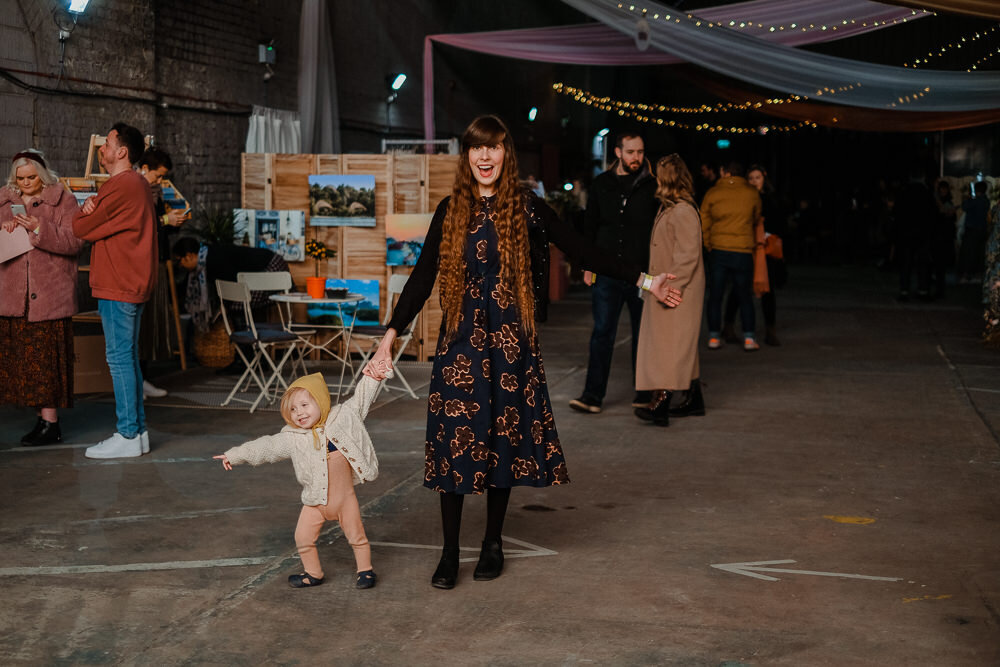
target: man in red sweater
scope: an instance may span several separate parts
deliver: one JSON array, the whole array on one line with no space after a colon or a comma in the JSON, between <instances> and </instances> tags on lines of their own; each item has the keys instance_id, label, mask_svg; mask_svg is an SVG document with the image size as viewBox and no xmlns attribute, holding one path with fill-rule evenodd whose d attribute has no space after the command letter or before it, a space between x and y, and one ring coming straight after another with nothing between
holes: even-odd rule
<instances>
[{"instance_id":1,"label":"man in red sweater","mask_svg":"<svg viewBox=\"0 0 1000 667\"><path fill-rule=\"evenodd\" d=\"M117 430L112 436L86 450L86 457L100 459L141 456L149 450L142 391L143 380L139 366L137 350L141 314L152 293L157 274L157 240L153 198L148 182L132 168L144 151L144 140L140 131L124 123L116 123L99 150L100 162L110 176L95 196L88 199L73 220L73 229L77 236L92 243L90 273L90 285L97 300L106 342L106 356L112 378L116 404Z\"/></svg>"}]
</instances>

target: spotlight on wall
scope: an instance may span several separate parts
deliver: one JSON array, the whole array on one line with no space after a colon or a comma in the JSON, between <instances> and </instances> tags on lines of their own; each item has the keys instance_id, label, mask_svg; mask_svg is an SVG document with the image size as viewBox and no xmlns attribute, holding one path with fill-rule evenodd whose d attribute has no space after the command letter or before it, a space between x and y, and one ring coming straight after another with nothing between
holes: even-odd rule
<instances>
[{"instance_id":1,"label":"spotlight on wall","mask_svg":"<svg viewBox=\"0 0 1000 667\"><path fill-rule=\"evenodd\" d=\"M602 137L604 137L608 135L610 131L609 128L604 128L599 131L598 130L597 136Z\"/></svg>"},{"instance_id":2,"label":"spotlight on wall","mask_svg":"<svg viewBox=\"0 0 1000 667\"><path fill-rule=\"evenodd\" d=\"M68 11L72 13L79 14L83 14L90 0L70 0Z\"/></svg>"},{"instance_id":3,"label":"spotlight on wall","mask_svg":"<svg viewBox=\"0 0 1000 667\"><path fill-rule=\"evenodd\" d=\"M528 113L528 118L529 122L533 122L536 118L538 113L538 107L531 107Z\"/></svg>"},{"instance_id":4,"label":"spotlight on wall","mask_svg":"<svg viewBox=\"0 0 1000 667\"><path fill-rule=\"evenodd\" d=\"M570 182L565 182L563 186L563 190L568 192L573 190L574 188L573 184Z\"/></svg>"},{"instance_id":5,"label":"spotlight on wall","mask_svg":"<svg viewBox=\"0 0 1000 667\"><path fill-rule=\"evenodd\" d=\"M398 92L404 84L407 78L406 74L401 73L394 75L390 74L386 79L389 84L389 94L386 99L386 104L390 105L395 102L398 96Z\"/></svg>"},{"instance_id":6,"label":"spotlight on wall","mask_svg":"<svg viewBox=\"0 0 1000 667\"><path fill-rule=\"evenodd\" d=\"M394 91L399 91L402 87L407 79L407 75L403 73L399 73L393 80L390 88Z\"/></svg>"}]
</instances>

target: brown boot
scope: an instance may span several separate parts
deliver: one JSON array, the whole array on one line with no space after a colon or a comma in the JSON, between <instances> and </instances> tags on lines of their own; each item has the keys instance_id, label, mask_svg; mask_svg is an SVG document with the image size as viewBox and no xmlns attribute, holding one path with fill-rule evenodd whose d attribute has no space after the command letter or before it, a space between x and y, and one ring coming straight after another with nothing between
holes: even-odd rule
<instances>
[{"instance_id":1,"label":"brown boot","mask_svg":"<svg viewBox=\"0 0 1000 667\"><path fill-rule=\"evenodd\" d=\"M672 392L667 390L654 390L652 401L645 407L636 408L634 412L637 417L643 420L650 421L659 426L669 426L669 408Z\"/></svg>"}]
</instances>

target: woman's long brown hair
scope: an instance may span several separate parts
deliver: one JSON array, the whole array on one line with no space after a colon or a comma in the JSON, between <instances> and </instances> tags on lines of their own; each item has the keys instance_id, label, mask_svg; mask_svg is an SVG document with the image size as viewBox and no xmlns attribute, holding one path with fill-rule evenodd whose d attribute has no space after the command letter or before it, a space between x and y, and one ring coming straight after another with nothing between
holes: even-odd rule
<instances>
[{"instance_id":1,"label":"woman's long brown hair","mask_svg":"<svg viewBox=\"0 0 1000 667\"><path fill-rule=\"evenodd\" d=\"M668 209L681 201L686 201L697 209L694 203L694 195L693 178L687 166L677 153L660 158L656 165L657 189L654 196Z\"/></svg>"},{"instance_id":2,"label":"woman's long brown hair","mask_svg":"<svg viewBox=\"0 0 1000 667\"><path fill-rule=\"evenodd\" d=\"M532 284L525 193L518 180L518 165L511 135L502 121L496 116L486 115L475 118L462 135L462 152L456 171L451 197L444 220L440 250L439 283L440 299L449 340L456 334L461 317L465 286L465 261L466 241L471 217L479 201L478 183L474 179L468 156L472 147L503 145L504 159L496 187L496 196L493 208L500 258L500 275L502 282L513 291L523 331L529 338L534 335L534 298Z\"/></svg>"}]
</instances>

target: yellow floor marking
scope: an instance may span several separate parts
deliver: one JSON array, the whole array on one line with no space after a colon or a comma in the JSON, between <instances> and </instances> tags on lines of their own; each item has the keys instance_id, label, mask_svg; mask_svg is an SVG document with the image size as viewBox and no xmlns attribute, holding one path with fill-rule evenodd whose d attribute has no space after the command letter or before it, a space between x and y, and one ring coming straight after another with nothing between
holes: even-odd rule
<instances>
[{"instance_id":1,"label":"yellow floor marking","mask_svg":"<svg viewBox=\"0 0 1000 667\"><path fill-rule=\"evenodd\" d=\"M868 525L876 522L876 519L867 517L858 517L834 515L824 515L823 518L839 523L861 525Z\"/></svg>"},{"instance_id":2,"label":"yellow floor marking","mask_svg":"<svg viewBox=\"0 0 1000 667\"><path fill-rule=\"evenodd\" d=\"M903 598L903 603L909 603L918 601L937 600L950 599L952 595L947 594L936 596L926 595L921 597L911 598Z\"/></svg>"}]
</instances>

